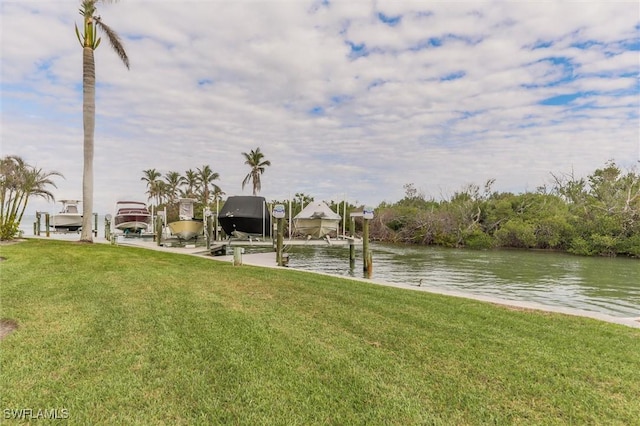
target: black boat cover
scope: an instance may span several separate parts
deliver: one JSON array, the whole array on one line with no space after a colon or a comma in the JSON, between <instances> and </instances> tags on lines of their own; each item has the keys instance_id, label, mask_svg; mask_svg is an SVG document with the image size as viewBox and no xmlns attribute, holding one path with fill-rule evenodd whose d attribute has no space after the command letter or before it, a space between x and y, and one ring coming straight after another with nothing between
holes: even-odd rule
<instances>
[{"instance_id":1,"label":"black boat cover","mask_svg":"<svg viewBox=\"0 0 640 426\"><path fill-rule=\"evenodd\" d=\"M226 201L219 213L219 223L227 235L236 235L235 231L241 232L246 234L261 235L263 234L270 235L271 221L271 214L267 207L266 201L264 197L252 196L231 196Z\"/></svg>"}]
</instances>

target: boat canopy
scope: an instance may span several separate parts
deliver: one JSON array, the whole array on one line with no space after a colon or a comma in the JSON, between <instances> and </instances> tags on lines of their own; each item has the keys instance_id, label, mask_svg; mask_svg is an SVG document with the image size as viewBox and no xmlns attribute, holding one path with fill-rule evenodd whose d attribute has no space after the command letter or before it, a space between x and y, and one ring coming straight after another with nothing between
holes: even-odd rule
<instances>
[{"instance_id":1,"label":"boat canopy","mask_svg":"<svg viewBox=\"0 0 640 426\"><path fill-rule=\"evenodd\" d=\"M313 202L309 204L299 213L293 219L318 219L337 220L341 220L341 216L336 213L324 202L320 201L321 202Z\"/></svg>"}]
</instances>

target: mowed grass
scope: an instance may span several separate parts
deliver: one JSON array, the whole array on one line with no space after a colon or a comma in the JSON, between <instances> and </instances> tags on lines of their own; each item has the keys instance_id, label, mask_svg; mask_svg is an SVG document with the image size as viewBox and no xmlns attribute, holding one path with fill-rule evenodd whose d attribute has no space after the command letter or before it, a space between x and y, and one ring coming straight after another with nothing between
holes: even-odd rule
<instances>
[{"instance_id":1,"label":"mowed grass","mask_svg":"<svg viewBox=\"0 0 640 426\"><path fill-rule=\"evenodd\" d=\"M38 240L0 247L1 310L0 317L16 319L20 328L1 341L0 407L8 424L7 410L67 409L70 424L303 424L432 424L436 425L511 424L581 424L632 425L640 420L640 330L578 317L513 310L480 302L388 287L291 270L241 266L195 257L127 247Z\"/></svg>"}]
</instances>

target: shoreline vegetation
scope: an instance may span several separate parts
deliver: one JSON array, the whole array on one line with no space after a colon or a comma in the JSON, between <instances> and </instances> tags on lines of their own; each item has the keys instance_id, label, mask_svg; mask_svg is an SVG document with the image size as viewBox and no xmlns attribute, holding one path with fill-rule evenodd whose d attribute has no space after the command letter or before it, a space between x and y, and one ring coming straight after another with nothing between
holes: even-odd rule
<instances>
[{"instance_id":1,"label":"shoreline vegetation","mask_svg":"<svg viewBox=\"0 0 640 426\"><path fill-rule=\"evenodd\" d=\"M1 245L1 319L14 321L17 328L0 342L3 390L0 403L4 409L62 410L74 424L146 423L325 424L633 424L640 415L640 330L585 318L535 311L515 310L478 301L405 290L299 271L243 266L137 248L98 244L88 245L52 240L30 239L19 244Z\"/></svg>"},{"instance_id":2,"label":"shoreline vegetation","mask_svg":"<svg viewBox=\"0 0 640 426\"><path fill-rule=\"evenodd\" d=\"M596 170L586 178L576 178L573 174L553 175L554 184L550 187L542 186L534 192L518 194L496 192L492 190L493 180L487 181L482 189L477 185L469 185L444 201L428 200L411 184L405 185L405 198L393 204L383 203L376 208L376 217L371 225L371 237L380 241L479 249L501 248L537 249L559 251L588 256L623 256L640 258L640 174L634 169L625 173L611 160L602 168Z\"/></svg>"}]
</instances>

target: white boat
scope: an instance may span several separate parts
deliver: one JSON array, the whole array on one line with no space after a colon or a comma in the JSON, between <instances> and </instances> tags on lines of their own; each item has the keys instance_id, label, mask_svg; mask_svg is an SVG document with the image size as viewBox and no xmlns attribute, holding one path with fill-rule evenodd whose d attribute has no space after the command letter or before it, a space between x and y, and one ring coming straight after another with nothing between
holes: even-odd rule
<instances>
[{"instance_id":1,"label":"white boat","mask_svg":"<svg viewBox=\"0 0 640 426\"><path fill-rule=\"evenodd\" d=\"M145 203L136 201L118 201L116 204L116 211L114 219L114 224L115 228L127 233L133 232L138 233L148 230L151 223L151 216Z\"/></svg>"},{"instance_id":2,"label":"white boat","mask_svg":"<svg viewBox=\"0 0 640 426\"><path fill-rule=\"evenodd\" d=\"M172 234L176 236L180 240L187 241L197 237L203 234L204 226L204 222L201 220L192 219L188 220L181 220L172 222L168 224L170 230Z\"/></svg>"},{"instance_id":3,"label":"white boat","mask_svg":"<svg viewBox=\"0 0 640 426\"><path fill-rule=\"evenodd\" d=\"M339 226L341 216L331 210L329 206L323 202L313 202L308 205L298 214L293 218L294 228L294 232L304 235L316 238L321 238L335 231L337 233Z\"/></svg>"},{"instance_id":4,"label":"white boat","mask_svg":"<svg viewBox=\"0 0 640 426\"><path fill-rule=\"evenodd\" d=\"M169 223L168 226L172 234L180 240L187 241L198 237L203 234L204 226L203 220L195 219L193 206L195 201L194 199L186 198L181 198L179 201L179 220Z\"/></svg>"},{"instance_id":5,"label":"white boat","mask_svg":"<svg viewBox=\"0 0 640 426\"><path fill-rule=\"evenodd\" d=\"M76 231L80 229L82 225L82 214L78 207L80 200L59 200L62 204L62 208L60 212L51 216L50 226L58 230Z\"/></svg>"}]
</instances>

